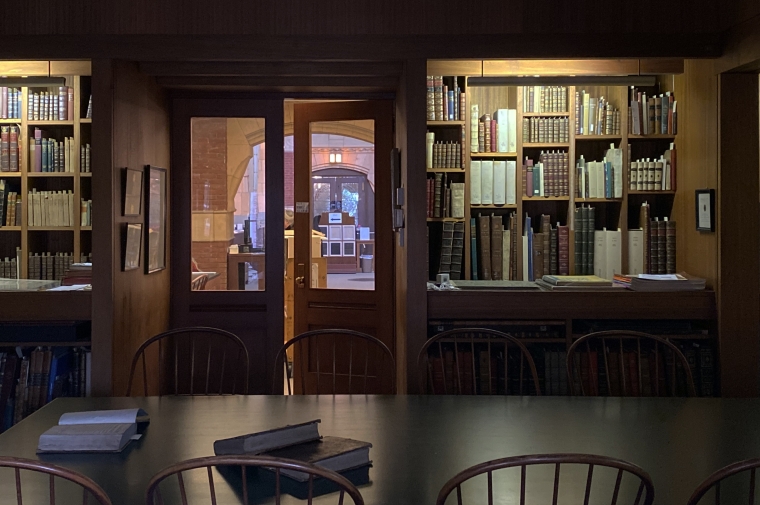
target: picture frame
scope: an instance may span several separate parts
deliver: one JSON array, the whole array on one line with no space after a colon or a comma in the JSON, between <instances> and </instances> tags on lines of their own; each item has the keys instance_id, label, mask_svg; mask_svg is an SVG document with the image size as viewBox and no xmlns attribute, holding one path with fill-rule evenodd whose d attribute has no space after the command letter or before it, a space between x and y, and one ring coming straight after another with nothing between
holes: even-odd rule
<instances>
[{"instance_id":1,"label":"picture frame","mask_svg":"<svg viewBox=\"0 0 760 505\"><path fill-rule=\"evenodd\" d=\"M143 178L144 172L141 170L126 168L124 169L123 214L124 217L135 217L140 216L142 209Z\"/></svg>"},{"instance_id":2,"label":"picture frame","mask_svg":"<svg viewBox=\"0 0 760 505\"><path fill-rule=\"evenodd\" d=\"M123 258L122 267L123 271L131 271L139 268L142 248L142 223L127 223L123 228Z\"/></svg>"},{"instance_id":3,"label":"picture frame","mask_svg":"<svg viewBox=\"0 0 760 505\"><path fill-rule=\"evenodd\" d=\"M167 207L167 169L146 164L144 181L145 187L145 228L146 232L145 249L145 273L148 274L160 271L166 268Z\"/></svg>"},{"instance_id":4,"label":"picture frame","mask_svg":"<svg viewBox=\"0 0 760 505\"><path fill-rule=\"evenodd\" d=\"M702 232L715 232L715 189L700 189L695 191L695 204L696 230Z\"/></svg>"}]
</instances>

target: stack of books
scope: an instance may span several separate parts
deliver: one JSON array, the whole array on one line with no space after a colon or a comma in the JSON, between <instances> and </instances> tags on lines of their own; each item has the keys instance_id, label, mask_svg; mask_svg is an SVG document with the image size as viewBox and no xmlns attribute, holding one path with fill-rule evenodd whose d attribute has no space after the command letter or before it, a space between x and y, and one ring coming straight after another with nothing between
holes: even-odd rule
<instances>
[{"instance_id":1,"label":"stack of books","mask_svg":"<svg viewBox=\"0 0 760 505\"><path fill-rule=\"evenodd\" d=\"M313 420L307 422L221 440L214 441L214 451L216 455L258 455L295 460L316 465L340 473L361 469L368 469L372 462L369 458L369 449L373 447L371 443L345 438L328 436L322 437L319 433L318 425L321 420ZM280 473L298 482L306 482L310 475L300 472L286 469L282 469Z\"/></svg>"},{"instance_id":2,"label":"stack of books","mask_svg":"<svg viewBox=\"0 0 760 505\"><path fill-rule=\"evenodd\" d=\"M542 289L553 291L613 291L620 290L621 286L616 285L612 281L593 275L577 275L573 276L567 275L546 275L535 281Z\"/></svg>"},{"instance_id":3,"label":"stack of books","mask_svg":"<svg viewBox=\"0 0 760 505\"><path fill-rule=\"evenodd\" d=\"M635 291L652 292L698 291L705 289L706 283L705 279L693 277L685 273L678 274L659 274L615 275L614 282L619 285Z\"/></svg>"},{"instance_id":4,"label":"stack of books","mask_svg":"<svg viewBox=\"0 0 760 505\"><path fill-rule=\"evenodd\" d=\"M61 284L65 286L82 285L91 285L92 281L92 263L73 263L66 271L61 280Z\"/></svg>"}]
</instances>

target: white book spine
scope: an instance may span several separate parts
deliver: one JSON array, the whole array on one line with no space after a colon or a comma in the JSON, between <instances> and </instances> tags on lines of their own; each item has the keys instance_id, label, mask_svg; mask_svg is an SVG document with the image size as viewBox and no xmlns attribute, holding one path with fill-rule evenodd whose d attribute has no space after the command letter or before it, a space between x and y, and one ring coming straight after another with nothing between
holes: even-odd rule
<instances>
[{"instance_id":1,"label":"white book spine","mask_svg":"<svg viewBox=\"0 0 760 505\"><path fill-rule=\"evenodd\" d=\"M497 152L503 153L504 152L508 152L508 130L507 109L498 109L494 114L494 119L496 120L498 129L497 136Z\"/></svg>"},{"instance_id":2,"label":"white book spine","mask_svg":"<svg viewBox=\"0 0 760 505\"><path fill-rule=\"evenodd\" d=\"M622 274L622 248L621 231L619 230L609 230L605 232L605 248L607 256L606 261L606 272L610 280L617 274Z\"/></svg>"},{"instance_id":3,"label":"white book spine","mask_svg":"<svg viewBox=\"0 0 760 505\"><path fill-rule=\"evenodd\" d=\"M597 182L596 186L597 194L596 198L605 198L605 186L606 188L605 179L605 166L604 162L596 162L596 168Z\"/></svg>"},{"instance_id":4,"label":"white book spine","mask_svg":"<svg viewBox=\"0 0 760 505\"><path fill-rule=\"evenodd\" d=\"M506 202L508 205L512 205L516 204L516 160L510 160L506 162Z\"/></svg>"},{"instance_id":5,"label":"white book spine","mask_svg":"<svg viewBox=\"0 0 760 505\"><path fill-rule=\"evenodd\" d=\"M643 273L643 232L642 228L637 230L628 230L628 275L637 275Z\"/></svg>"},{"instance_id":6,"label":"white book spine","mask_svg":"<svg viewBox=\"0 0 760 505\"><path fill-rule=\"evenodd\" d=\"M594 233L594 275L604 279L609 279L607 270L606 237L606 229L601 230L596 230Z\"/></svg>"},{"instance_id":7,"label":"white book spine","mask_svg":"<svg viewBox=\"0 0 760 505\"><path fill-rule=\"evenodd\" d=\"M481 203L484 205L493 205L493 183L494 185L493 161L487 160L483 160L481 163Z\"/></svg>"},{"instance_id":8,"label":"white book spine","mask_svg":"<svg viewBox=\"0 0 760 505\"><path fill-rule=\"evenodd\" d=\"M500 161L493 161L493 203L497 205L502 205L506 203L506 161Z\"/></svg>"},{"instance_id":9,"label":"white book spine","mask_svg":"<svg viewBox=\"0 0 760 505\"><path fill-rule=\"evenodd\" d=\"M507 152L513 153L516 152L517 124L517 109L507 109Z\"/></svg>"},{"instance_id":10,"label":"white book spine","mask_svg":"<svg viewBox=\"0 0 760 505\"><path fill-rule=\"evenodd\" d=\"M481 165L481 161L477 160L473 160L470 164L470 186L471 190L470 201L471 205L479 205L482 203L481 190L481 176L482 172Z\"/></svg>"},{"instance_id":11,"label":"white book spine","mask_svg":"<svg viewBox=\"0 0 760 505\"><path fill-rule=\"evenodd\" d=\"M478 145L479 141L478 136L478 124L480 115L479 114L479 107L476 103L471 106L470 123L470 138L471 136L470 145L470 149L472 153L478 153Z\"/></svg>"},{"instance_id":12,"label":"white book spine","mask_svg":"<svg viewBox=\"0 0 760 505\"><path fill-rule=\"evenodd\" d=\"M427 132L426 137L426 168L429 169L433 168L433 150L435 135L433 132Z\"/></svg>"},{"instance_id":13,"label":"white book spine","mask_svg":"<svg viewBox=\"0 0 760 505\"><path fill-rule=\"evenodd\" d=\"M464 218L464 203L465 183L450 183L451 193L451 217L456 218Z\"/></svg>"}]
</instances>

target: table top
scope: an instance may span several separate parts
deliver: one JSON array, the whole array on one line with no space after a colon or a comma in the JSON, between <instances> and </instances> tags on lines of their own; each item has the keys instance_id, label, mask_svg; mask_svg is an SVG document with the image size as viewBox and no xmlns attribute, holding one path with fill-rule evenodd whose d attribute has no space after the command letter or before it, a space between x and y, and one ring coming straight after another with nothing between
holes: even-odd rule
<instances>
[{"instance_id":1,"label":"table top","mask_svg":"<svg viewBox=\"0 0 760 505\"><path fill-rule=\"evenodd\" d=\"M622 458L643 467L651 476L656 488L655 504L684 504L698 483L715 470L733 461L760 456L760 399L719 399L425 396L234 396L226 397L78 398L55 400L0 436L0 454L37 459L35 452L39 435L56 423L61 414L71 411L142 407L152 418L141 440L131 443L121 454L40 455L40 459L65 466L90 476L106 490L115 505L144 503L144 493L150 477L167 466L184 459L212 455L214 440L320 418L320 434L346 437L372 442L370 483L359 487L368 505L434 504L439 490L448 479L467 467L490 459L525 454L572 452L592 453ZM0 473L0 497L13 491L13 473ZM561 492L575 491L573 484L562 480ZM316 503L335 503L335 495L321 497ZM585 468L577 486L585 486ZM528 483L535 474L528 470ZM292 498L282 503L296 503Z\"/></svg>"}]
</instances>

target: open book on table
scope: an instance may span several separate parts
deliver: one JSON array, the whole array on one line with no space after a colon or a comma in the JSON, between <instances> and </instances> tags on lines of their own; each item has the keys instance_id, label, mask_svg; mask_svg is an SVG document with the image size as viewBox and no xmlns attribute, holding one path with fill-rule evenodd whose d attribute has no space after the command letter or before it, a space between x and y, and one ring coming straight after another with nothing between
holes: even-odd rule
<instances>
[{"instance_id":1,"label":"open book on table","mask_svg":"<svg viewBox=\"0 0 760 505\"><path fill-rule=\"evenodd\" d=\"M64 413L59 420L58 425L52 427L40 436L37 453L86 452L120 452L131 440L141 437L137 433L137 422L149 422L147 414L140 408L127 409Z\"/></svg>"}]
</instances>

